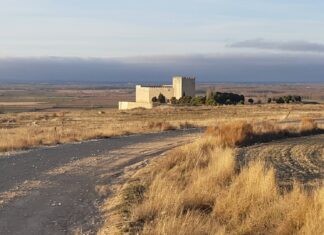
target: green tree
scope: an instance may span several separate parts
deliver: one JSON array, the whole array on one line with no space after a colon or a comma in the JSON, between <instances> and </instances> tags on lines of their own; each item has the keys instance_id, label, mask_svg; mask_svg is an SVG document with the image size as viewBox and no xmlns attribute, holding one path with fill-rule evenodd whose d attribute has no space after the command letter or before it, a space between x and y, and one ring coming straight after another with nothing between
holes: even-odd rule
<instances>
[{"instance_id":1,"label":"green tree","mask_svg":"<svg viewBox=\"0 0 324 235\"><path fill-rule=\"evenodd\" d=\"M191 105L197 106L198 105L203 105L205 103L206 97L198 96L197 96L191 99Z\"/></svg>"},{"instance_id":2,"label":"green tree","mask_svg":"<svg viewBox=\"0 0 324 235\"><path fill-rule=\"evenodd\" d=\"M166 103L166 99L165 96L161 93L160 93L157 99L159 103Z\"/></svg>"},{"instance_id":3,"label":"green tree","mask_svg":"<svg viewBox=\"0 0 324 235\"><path fill-rule=\"evenodd\" d=\"M285 99L284 101L283 97L278 97L280 98L276 99L276 103L280 104L285 103Z\"/></svg>"},{"instance_id":4,"label":"green tree","mask_svg":"<svg viewBox=\"0 0 324 235\"><path fill-rule=\"evenodd\" d=\"M177 100L176 97L172 97L170 100L171 104L177 104Z\"/></svg>"}]
</instances>

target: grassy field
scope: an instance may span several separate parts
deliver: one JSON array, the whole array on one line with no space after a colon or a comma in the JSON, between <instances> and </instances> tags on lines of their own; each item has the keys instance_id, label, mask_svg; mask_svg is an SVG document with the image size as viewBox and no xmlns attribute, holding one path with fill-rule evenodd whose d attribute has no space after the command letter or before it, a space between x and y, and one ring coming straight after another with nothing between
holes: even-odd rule
<instances>
[{"instance_id":1,"label":"grassy field","mask_svg":"<svg viewBox=\"0 0 324 235\"><path fill-rule=\"evenodd\" d=\"M147 166L133 175L110 203L114 202L117 213L114 223L110 220L102 227L101 234L198 234L324 234L324 189L321 180L311 188L306 189L303 184L292 177L290 185L283 185L279 187L281 179L273 165L266 165L262 158L254 159L245 164L240 164L240 158L236 157L238 147L243 145L283 138L288 136L309 135L320 132L317 126L311 119L304 119L299 126L284 127L266 122L257 125L245 122L229 122L216 127L209 128L204 136L193 143L183 146L172 151L166 156L156 159ZM324 161L323 156L318 156L318 161Z\"/></svg>"},{"instance_id":2,"label":"grassy field","mask_svg":"<svg viewBox=\"0 0 324 235\"><path fill-rule=\"evenodd\" d=\"M207 107L162 107L151 110L140 109L127 111L119 111L116 109L84 109L80 110L36 112L25 112L0 114L0 151L4 152L7 151L20 150L42 145L52 145L85 140L137 133L154 132L181 128L196 127L206 127L230 120L234 121L239 120L253 120L254 122L267 121L281 121L285 123L299 121L305 118L324 119L324 104L311 105L299 104L280 105L274 104L272 105L247 105L229 106Z\"/></svg>"}]
</instances>

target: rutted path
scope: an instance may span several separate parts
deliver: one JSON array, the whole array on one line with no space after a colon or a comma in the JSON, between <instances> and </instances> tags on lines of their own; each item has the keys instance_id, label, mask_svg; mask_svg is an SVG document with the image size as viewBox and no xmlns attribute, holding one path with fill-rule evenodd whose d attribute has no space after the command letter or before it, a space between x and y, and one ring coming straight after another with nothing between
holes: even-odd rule
<instances>
[{"instance_id":1,"label":"rutted path","mask_svg":"<svg viewBox=\"0 0 324 235\"><path fill-rule=\"evenodd\" d=\"M120 180L123 170L127 167L142 161L162 154L168 150L180 145L190 142L200 135L200 130L188 130L184 131L173 131L161 133L137 135L92 141L75 144L70 144L36 149L7 156L0 156L0 234L34 234L68 234L78 231L84 234L95 234L101 221L98 209L103 199L99 196L106 191L101 189L100 185L112 185Z\"/></svg>"},{"instance_id":2,"label":"rutted path","mask_svg":"<svg viewBox=\"0 0 324 235\"><path fill-rule=\"evenodd\" d=\"M304 137L290 138L247 147L239 149L237 155L241 163L246 163L252 160L258 160L256 159L264 160L275 168L280 185L291 185L295 179L307 186L313 186L324 182L324 134L319 135L309 136Z\"/></svg>"}]
</instances>

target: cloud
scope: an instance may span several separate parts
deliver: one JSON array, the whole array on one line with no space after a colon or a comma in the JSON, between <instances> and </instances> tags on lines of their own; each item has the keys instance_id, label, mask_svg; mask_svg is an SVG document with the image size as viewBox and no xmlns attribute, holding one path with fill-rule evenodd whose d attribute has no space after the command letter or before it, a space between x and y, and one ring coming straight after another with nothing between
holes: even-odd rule
<instances>
[{"instance_id":1,"label":"cloud","mask_svg":"<svg viewBox=\"0 0 324 235\"><path fill-rule=\"evenodd\" d=\"M58 84L67 83L106 84L115 83L137 83L152 84L169 83L172 76L177 75L193 76L197 77L198 82L254 82L258 83L279 82L324 82L324 56L320 55L306 54L292 54L288 55L280 54L253 55L202 55L180 56L158 57L136 57L120 59L111 59L91 58L87 59L75 58L57 58L53 57L41 58L22 58L0 59L0 83L31 83L29 82Z\"/></svg>"},{"instance_id":2,"label":"cloud","mask_svg":"<svg viewBox=\"0 0 324 235\"><path fill-rule=\"evenodd\" d=\"M324 51L324 44L304 41L269 41L261 39L252 39L254 40L250 40L242 41L230 44L228 47L235 48L250 48L257 49L276 50L286 51L299 52L314 52L323 53Z\"/></svg>"}]
</instances>

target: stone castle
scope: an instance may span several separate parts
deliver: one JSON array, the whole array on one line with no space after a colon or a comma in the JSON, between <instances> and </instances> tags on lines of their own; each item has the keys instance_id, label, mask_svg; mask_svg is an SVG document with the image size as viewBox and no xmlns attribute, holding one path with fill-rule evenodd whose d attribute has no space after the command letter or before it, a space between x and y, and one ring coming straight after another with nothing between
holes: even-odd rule
<instances>
[{"instance_id":1,"label":"stone castle","mask_svg":"<svg viewBox=\"0 0 324 235\"><path fill-rule=\"evenodd\" d=\"M173 85L152 86L148 86L136 85L136 102L119 102L119 109L122 110L138 108L153 108L154 105L152 101L152 97L158 97L160 93L164 95L168 101L173 97L178 99L184 96L188 96L195 97L195 78L182 77L178 76L173 78Z\"/></svg>"}]
</instances>

